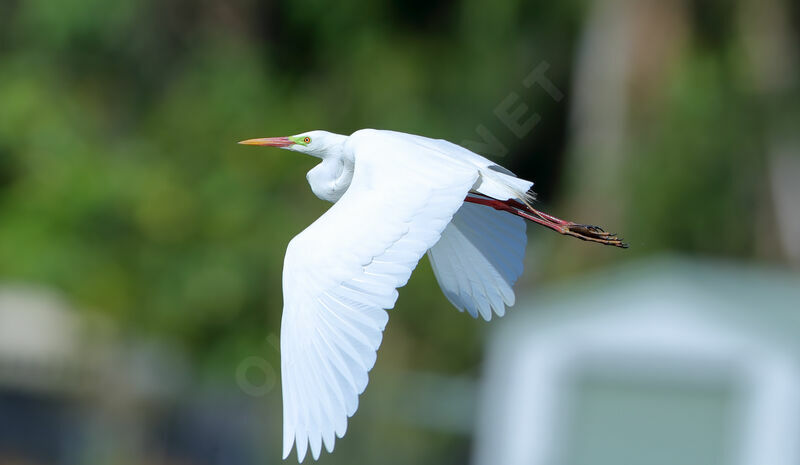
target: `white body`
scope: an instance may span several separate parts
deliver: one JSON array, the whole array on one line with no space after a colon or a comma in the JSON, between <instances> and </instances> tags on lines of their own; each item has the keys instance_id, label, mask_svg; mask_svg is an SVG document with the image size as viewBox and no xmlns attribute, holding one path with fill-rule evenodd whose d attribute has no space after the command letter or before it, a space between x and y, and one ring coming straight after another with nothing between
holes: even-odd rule
<instances>
[{"instance_id":1,"label":"white body","mask_svg":"<svg viewBox=\"0 0 800 465\"><path fill-rule=\"evenodd\" d=\"M480 205L463 202L470 191L500 200L515 198L524 201L532 183L519 178L485 158L447 141L382 130L361 130L348 137L317 130L296 136L311 143L286 148L319 157L324 160L307 174L313 192L321 198L335 203L327 212L290 242L286 254L283 278L284 306L281 333L281 359L284 412L284 459L296 442L298 458L302 462L308 447L316 460L323 444L332 452L336 436L344 436L348 418L356 412L359 394L365 389L388 318L386 310L393 307L398 296L397 289L405 285L421 257L428 252L438 282L450 302L460 310L489 320L494 312L501 317L514 300L513 285L521 273L526 240L524 219Z\"/></svg>"}]
</instances>

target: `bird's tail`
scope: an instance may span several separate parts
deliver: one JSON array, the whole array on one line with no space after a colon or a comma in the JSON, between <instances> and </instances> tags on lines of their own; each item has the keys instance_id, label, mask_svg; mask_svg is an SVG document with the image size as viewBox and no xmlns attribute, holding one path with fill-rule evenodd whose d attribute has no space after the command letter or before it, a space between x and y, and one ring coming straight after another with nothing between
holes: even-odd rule
<instances>
[{"instance_id":1,"label":"bird's tail","mask_svg":"<svg viewBox=\"0 0 800 465\"><path fill-rule=\"evenodd\" d=\"M532 188L533 182L516 177L513 173L497 165L492 165L488 169L482 170L478 183L479 184L472 189L480 194L499 200L516 200L530 207L536 199L536 195Z\"/></svg>"}]
</instances>

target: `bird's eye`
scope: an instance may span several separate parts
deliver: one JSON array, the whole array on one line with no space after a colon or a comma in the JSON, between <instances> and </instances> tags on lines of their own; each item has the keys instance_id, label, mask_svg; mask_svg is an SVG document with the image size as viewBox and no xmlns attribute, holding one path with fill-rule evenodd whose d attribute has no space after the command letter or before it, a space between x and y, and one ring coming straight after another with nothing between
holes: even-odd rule
<instances>
[{"instance_id":1,"label":"bird's eye","mask_svg":"<svg viewBox=\"0 0 800 465\"><path fill-rule=\"evenodd\" d=\"M307 144L311 142L311 138L307 136L305 137L304 137L303 141L306 145Z\"/></svg>"}]
</instances>

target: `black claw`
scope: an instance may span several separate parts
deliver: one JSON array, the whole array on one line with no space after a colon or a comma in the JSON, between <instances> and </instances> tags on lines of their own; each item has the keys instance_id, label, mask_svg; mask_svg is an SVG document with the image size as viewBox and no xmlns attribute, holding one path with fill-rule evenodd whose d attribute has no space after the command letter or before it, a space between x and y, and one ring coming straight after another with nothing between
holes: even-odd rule
<instances>
[{"instance_id":1,"label":"black claw","mask_svg":"<svg viewBox=\"0 0 800 465\"><path fill-rule=\"evenodd\" d=\"M623 248L627 248L630 246L626 243L622 242L622 239L618 237L616 233L605 232L601 227L593 225L577 224L573 224L568 227L568 229L574 237L578 238L585 241L592 241L607 245Z\"/></svg>"}]
</instances>

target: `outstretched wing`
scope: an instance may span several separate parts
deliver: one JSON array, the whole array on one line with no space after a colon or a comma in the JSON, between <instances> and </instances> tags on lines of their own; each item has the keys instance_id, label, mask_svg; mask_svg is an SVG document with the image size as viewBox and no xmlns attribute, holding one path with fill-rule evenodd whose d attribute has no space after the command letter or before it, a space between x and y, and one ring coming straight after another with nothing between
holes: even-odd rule
<instances>
[{"instance_id":1,"label":"outstretched wing","mask_svg":"<svg viewBox=\"0 0 800 465\"><path fill-rule=\"evenodd\" d=\"M397 298L397 288L404 286L421 257L436 243L479 175L476 168L456 163L437 153L394 135L384 136L378 130L353 135L348 143L355 156L355 170L351 185L341 199L315 222L291 241L286 252L283 279L284 306L281 333L281 360L284 415L284 459L291 452L292 444L296 442L298 458L302 462L309 446L314 459L318 458L323 442L328 452L333 451L335 436L344 436L348 418L356 412L359 395L366 387L388 317L385 310L393 307Z\"/></svg>"},{"instance_id":2,"label":"outstretched wing","mask_svg":"<svg viewBox=\"0 0 800 465\"><path fill-rule=\"evenodd\" d=\"M506 306L512 306L515 301L513 286L523 271L523 260L527 241L525 219L481 205L464 203L444 231L439 242L430 249L428 253L436 278L445 295L452 304L461 311L466 311L476 319L479 314L487 321L491 319L493 310L499 317L504 315Z\"/></svg>"}]
</instances>

